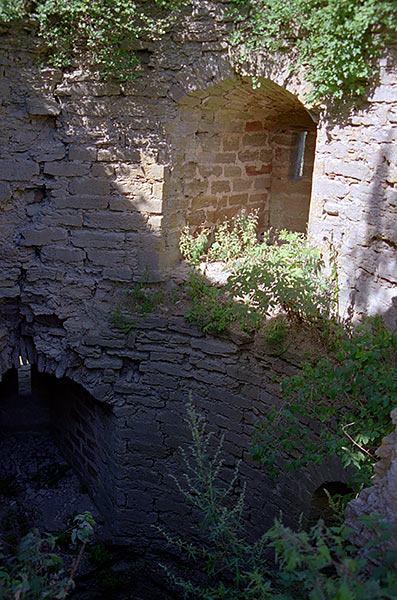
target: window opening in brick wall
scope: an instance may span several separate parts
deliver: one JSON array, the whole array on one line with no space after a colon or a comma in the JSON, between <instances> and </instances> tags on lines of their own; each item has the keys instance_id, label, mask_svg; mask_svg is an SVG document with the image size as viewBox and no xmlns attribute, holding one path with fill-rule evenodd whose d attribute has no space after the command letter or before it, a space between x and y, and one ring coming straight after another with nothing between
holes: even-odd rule
<instances>
[{"instance_id":1,"label":"window opening in brick wall","mask_svg":"<svg viewBox=\"0 0 397 600\"><path fill-rule=\"evenodd\" d=\"M23 362L21 355L19 358L20 365L17 370L18 382L18 392L20 396L28 396L32 394L31 373L31 365L27 362Z\"/></svg>"},{"instance_id":2,"label":"window opening in brick wall","mask_svg":"<svg viewBox=\"0 0 397 600\"><path fill-rule=\"evenodd\" d=\"M291 160L291 178L296 180L298 179L302 179L303 175L304 164L306 143L308 131L302 131L295 134L295 143L293 144L293 148Z\"/></svg>"}]
</instances>

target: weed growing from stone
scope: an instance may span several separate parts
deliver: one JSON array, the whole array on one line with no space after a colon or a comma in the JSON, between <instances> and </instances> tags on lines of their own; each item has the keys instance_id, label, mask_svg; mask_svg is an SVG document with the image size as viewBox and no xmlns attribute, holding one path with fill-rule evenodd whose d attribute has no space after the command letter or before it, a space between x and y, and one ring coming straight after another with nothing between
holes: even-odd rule
<instances>
[{"instance_id":1,"label":"weed growing from stone","mask_svg":"<svg viewBox=\"0 0 397 600\"><path fill-rule=\"evenodd\" d=\"M191 272L185 288L188 296L192 304L185 317L188 322L198 325L202 328L204 332L215 332L219 333L223 331L234 322L238 322L242 330L247 331L253 331L259 327L261 320L260 316L250 309L245 303L236 301L228 296L224 289L213 286L208 284L204 275L198 272Z\"/></svg>"},{"instance_id":2,"label":"weed growing from stone","mask_svg":"<svg viewBox=\"0 0 397 600\"><path fill-rule=\"evenodd\" d=\"M208 261L223 261L229 264L238 259L251 254L258 245L257 235L258 217L258 210L248 213L243 210L232 219L230 223L226 221L216 226L214 230L214 240L208 251Z\"/></svg>"},{"instance_id":3,"label":"weed growing from stone","mask_svg":"<svg viewBox=\"0 0 397 600\"><path fill-rule=\"evenodd\" d=\"M247 214L242 212L228 224L224 223L216 226L213 233L214 242L205 251L200 234L190 235L185 229L184 242L181 248L184 257L195 267L199 258L207 261L224 260L224 270L229 273L227 283L220 289L203 282L197 274L187 281L187 291L194 305L187 315L188 320L202 326L207 331L223 331L232 321L238 321L243 330L262 329L267 317L281 310L290 318L317 324L330 315L334 304L333 286L324 277L324 263L318 250L310 246L303 234L285 231L273 232L273 240L270 244L270 235L266 233L262 242L258 242L256 232L258 213ZM207 229L204 237L208 241ZM282 328L279 324L279 336Z\"/></svg>"},{"instance_id":4,"label":"weed growing from stone","mask_svg":"<svg viewBox=\"0 0 397 600\"><path fill-rule=\"evenodd\" d=\"M284 380L283 385L286 401L280 408L271 410L257 425L253 448L254 458L260 460L269 475L274 478L282 471L299 468L312 463L318 463L328 456L339 455L346 466L352 465L357 469L354 483L356 488L368 485L372 471L375 450L380 446L382 438L392 430L389 415L395 404L397 396L397 330L388 331L380 317L368 318L352 336L345 334L335 339L332 351L305 364L298 375ZM297 455L295 459L282 457L283 453ZM309 430L319 430L319 436L313 437Z\"/></svg>"},{"instance_id":5,"label":"weed growing from stone","mask_svg":"<svg viewBox=\"0 0 397 600\"><path fill-rule=\"evenodd\" d=\"M291 344L288 340L289 334L289 325L285 318L281 317L277 317L276 319L265 324L262 331L263 338L267 347L267 354L279 356L287 351Z\"/></svg>"},{"instance_id":6,"label":"weed growing from stone","mask_svg":"<svg viewBox=\"0 0 397 600\"><path fill-rule=\"evenodd\" d=\"M201 260L204 256L208 247L210 230L207 228L202 229L196 236L191 235L188 225L182 229L179 240L179 248L182 255L193 266L200 264Z\"/></svg>"},{"instance_id":7,"label":"weed growing from stone","mask_svg":"<svg viewBox=\"0 0 397 600\"><path fill-rule=\"evenodd\" d=\"M244 485L237 494L234 490L239 478L238 464L228 484L223 480L222 439L214 446L211 433L207 433L205 421L189 403L186 420L192 434L192 442L187 450L180 449L186 469L182 477L175 479L179 491L190 505L201 515L199 541L194 543L158 528L170 546L196 565L197 573L189 578L181 576L163 566L173 584L181 589L186 599L199 600L351 600L396 599L397 590L397 574L395 567L396 553L383 551L382 544L392 533L391 527L375 516L365 519L365 525L371 533L369 542L361 549L352 544L350 538L352 530L342 523L327 528L321 520L308 531L301 530L295 531L285 526L280 519L276 519L273 526L255 542L248 541L244 529ZM272 555L275 561L269 560Z\"/></svg>"},{"instance_id":8,"label":"weed growing from stone","mask_svg":"<svg viewBox=\"0 0 397 600\"><path fill-rule=\"evenodd\" d=\"M80 544L80 548L76 556L69 574L65 574L63 567L63 559L55 552L57 541L56 536L48 533L41 534L38 530L34 530L23 537L20 541L16 552L5 548L0 543L0 598L19 600L43 600L47 598L53 600L62 600L68 596L74 585L73 580L87 543L92 536L95 523L90 512L75 516L70 534L72 542Z\"/></svg>"}]
</instances>

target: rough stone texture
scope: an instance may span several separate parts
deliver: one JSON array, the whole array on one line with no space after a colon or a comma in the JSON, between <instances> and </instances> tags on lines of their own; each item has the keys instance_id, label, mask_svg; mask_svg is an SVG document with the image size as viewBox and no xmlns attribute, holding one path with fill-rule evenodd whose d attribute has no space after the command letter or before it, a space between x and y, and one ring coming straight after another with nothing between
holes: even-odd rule
<instances>
[{"instance_id":1,"label":"rough stone texture","mask_svg":"<svg viewBox=\"0 0 397 600\"><path fill-rule=\"evenodd\" d=\"M294 477L288 474L276 489L259 467L252 465L247 451L253 421L269 407L281 403L277 381L294 368L297 358L272 359L250 347L246 338L214 340L187 326L181 316L154 316L138 320L136 335L122 333L110 324L121 284L138 280L146 270L154 282L168 278L179 260L178 233L182 224L201 225L232 214L242 207L259 207L263 225L304 229L307 216L315 133L313 121L302 101L308 85L285 67L287 57L258 57L242 75L236 75L235 60L227 44L225 27L220 20L222 2L198 2L192 14L184 13L174 30L155 43L147 43L149 61L142 66L142 76L129 83L103 82L85 68L66 73L53 69L39 70L34 61L41 47L27 29L1 30L0 129L0 374L28 359L40 372L67 378L83 386L100 405L89 411L102 435L104 455L93 468L101 477L114 539L157 543L152 524L164 522L178 530L185 509L169 476L182 468L175 448L188 442L184 408L191 392L195 405L207 415L214 428L225 433L228 466L243 458L243 476L247 478L251 525L266 526L281 507L292 518L309 504L311 493L324 482L344 477L335 465ZM342 314L350 308L357 314L379 312L391 320L395 312L395 247L396 175L394 142L396 138L395 63L392 50L369 102L338 121L324 112L318 125L309 231L319 247L337 249ZM309 131L302 180L292 181L289 174L298 132ZM69 448L90 484L89 468L81 457L89 446L89 437ZM71 435L76 425L64 404L59 405ZM256 74L262 86L254 91L248 84L248 75Z\"/></svg>"},{"instance_id":2,"label":"rough stone texture","mask_svg":"<svg viewBox=\"0 0 397 600\"><path fill-rule=\"evenodd\" d=\"M348 504L346 512L346 522L354 531L353 540L360 545L365 543L371 535L364 523L358 520L362 517L373 514L381 516L384 521L391 525L392 531L390 539L384 543L384 549L397 551L397 408L391 412L391 419L396 428L394 432L383 439L381 447L375 452L380 459L375 466L375 474L372 487L363 490L357 498Z\"/></svg>"},{"instance_id":3,"label":"rough stone texture","mask_svg":"<svg viewBox=\"0 0 397 600\"><path fill-rule=\"evenodd\" d=\"M287 353L283 358L267 357L262 348L248 344L245 337L214 339L187 325L182 316L154 314L143 317L135 314L136 332L123 333L111 324L111 318L104 313L59 317L44 312L43 301L35 295L30 304L16 306L10 299L3 307L1 368L3 373L27 359L41 374L59 378L59 383L50 391L52 424L65 455L77 469L99 507L108 526L108 534L115 541L143 545L161 545L163 541L152 528L152 524L162 524L175 531L189 513L169 474L182 475L182 463L177 448L189 444L189 433L185 420L187 403L191 397L196 408L207 417L212 431L225 436L226 477L238 460L242 458L241 475L247 482L247 525L250 531L268 526L280 509L293 521L309 507L312 493L325 481L344 480L345 474L336 460L299 474L283 476L277 486L268 480L262 468L251 460L249 453L250 437L254 421L272 407L282 404L279 381L287 373L296 372L297 356ZM37 302L35 315L27 316L33 301ZM76 297L82 298L80 291L76 290ZM83 386L72 386L70 380Z\"/></svg>"},{"instance_id":4,"label":"rough stone texture","mask_svg":"<svg viewBox=\"0 0 397 600\"><path fill-rule=\"evenodd\" d=\"M371 94L367 101L343 116L333 115L331 110L322 115L318 127L309 228L312 238L320 248L337 255L337 261L340 288L339 309L343 317L359 318L366 314L382 314L389 326L394 327L397 316L396 198L395 153L397 133L397 49L392 45L387 57L381 60L380 78L373 86Z\"/></svg>"}]
</instances>

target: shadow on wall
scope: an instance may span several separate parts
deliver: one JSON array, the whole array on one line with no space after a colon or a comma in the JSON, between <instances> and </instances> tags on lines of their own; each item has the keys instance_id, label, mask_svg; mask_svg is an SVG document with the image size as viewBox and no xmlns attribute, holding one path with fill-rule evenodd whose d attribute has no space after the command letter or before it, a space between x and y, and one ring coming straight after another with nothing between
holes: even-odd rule
<instances>
[{"instance_id":1,"label":"shadow on wall","mask_svg":"<svg viewBox=\"0 0 397 600\"><path fill-rule=\"evenodd\" d=\"M396 326L397 312L397 249L396 224L393 218L396 191L393 183L395 179L395 166L397 155L392 139L392 133L390 129L384 136L382 145L372 157L367 157L373 172L372 182L363 181L356 184L358 193L362 200L361 204L351 202L346 208L349 221L353 223L344 239L344 254L349 255L348 277L351 287L350 296L347 301L348 311L355 311L359 316L381 314L389 327Z\"/></svg>"}]
</instances>

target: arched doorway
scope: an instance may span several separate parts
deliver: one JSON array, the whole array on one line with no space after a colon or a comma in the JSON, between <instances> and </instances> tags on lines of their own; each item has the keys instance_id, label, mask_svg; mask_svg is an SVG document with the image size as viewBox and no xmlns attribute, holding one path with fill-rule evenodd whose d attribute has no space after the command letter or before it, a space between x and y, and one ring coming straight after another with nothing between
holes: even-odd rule
<instances>
[{"instance_id":1,"label":"arched doorway","mask_svg":"<svg viewBox=\"0 0 397 600\"><path fill-rule=\"evenodd\" d=\"M22 535L33 527L48 530L58 530L68 525L73 514L89 510L99 523L105 522L111 502L108 481L107 437L110 429L110 411L98 402L81 386L66 378L58 379L52 375L42 373L26 364L17 369L11 369L4 375L0 384L0 451L2 458L0 465L0 493L1 499L0 526L3 536Z\"/></svg>"}]
</instances>

